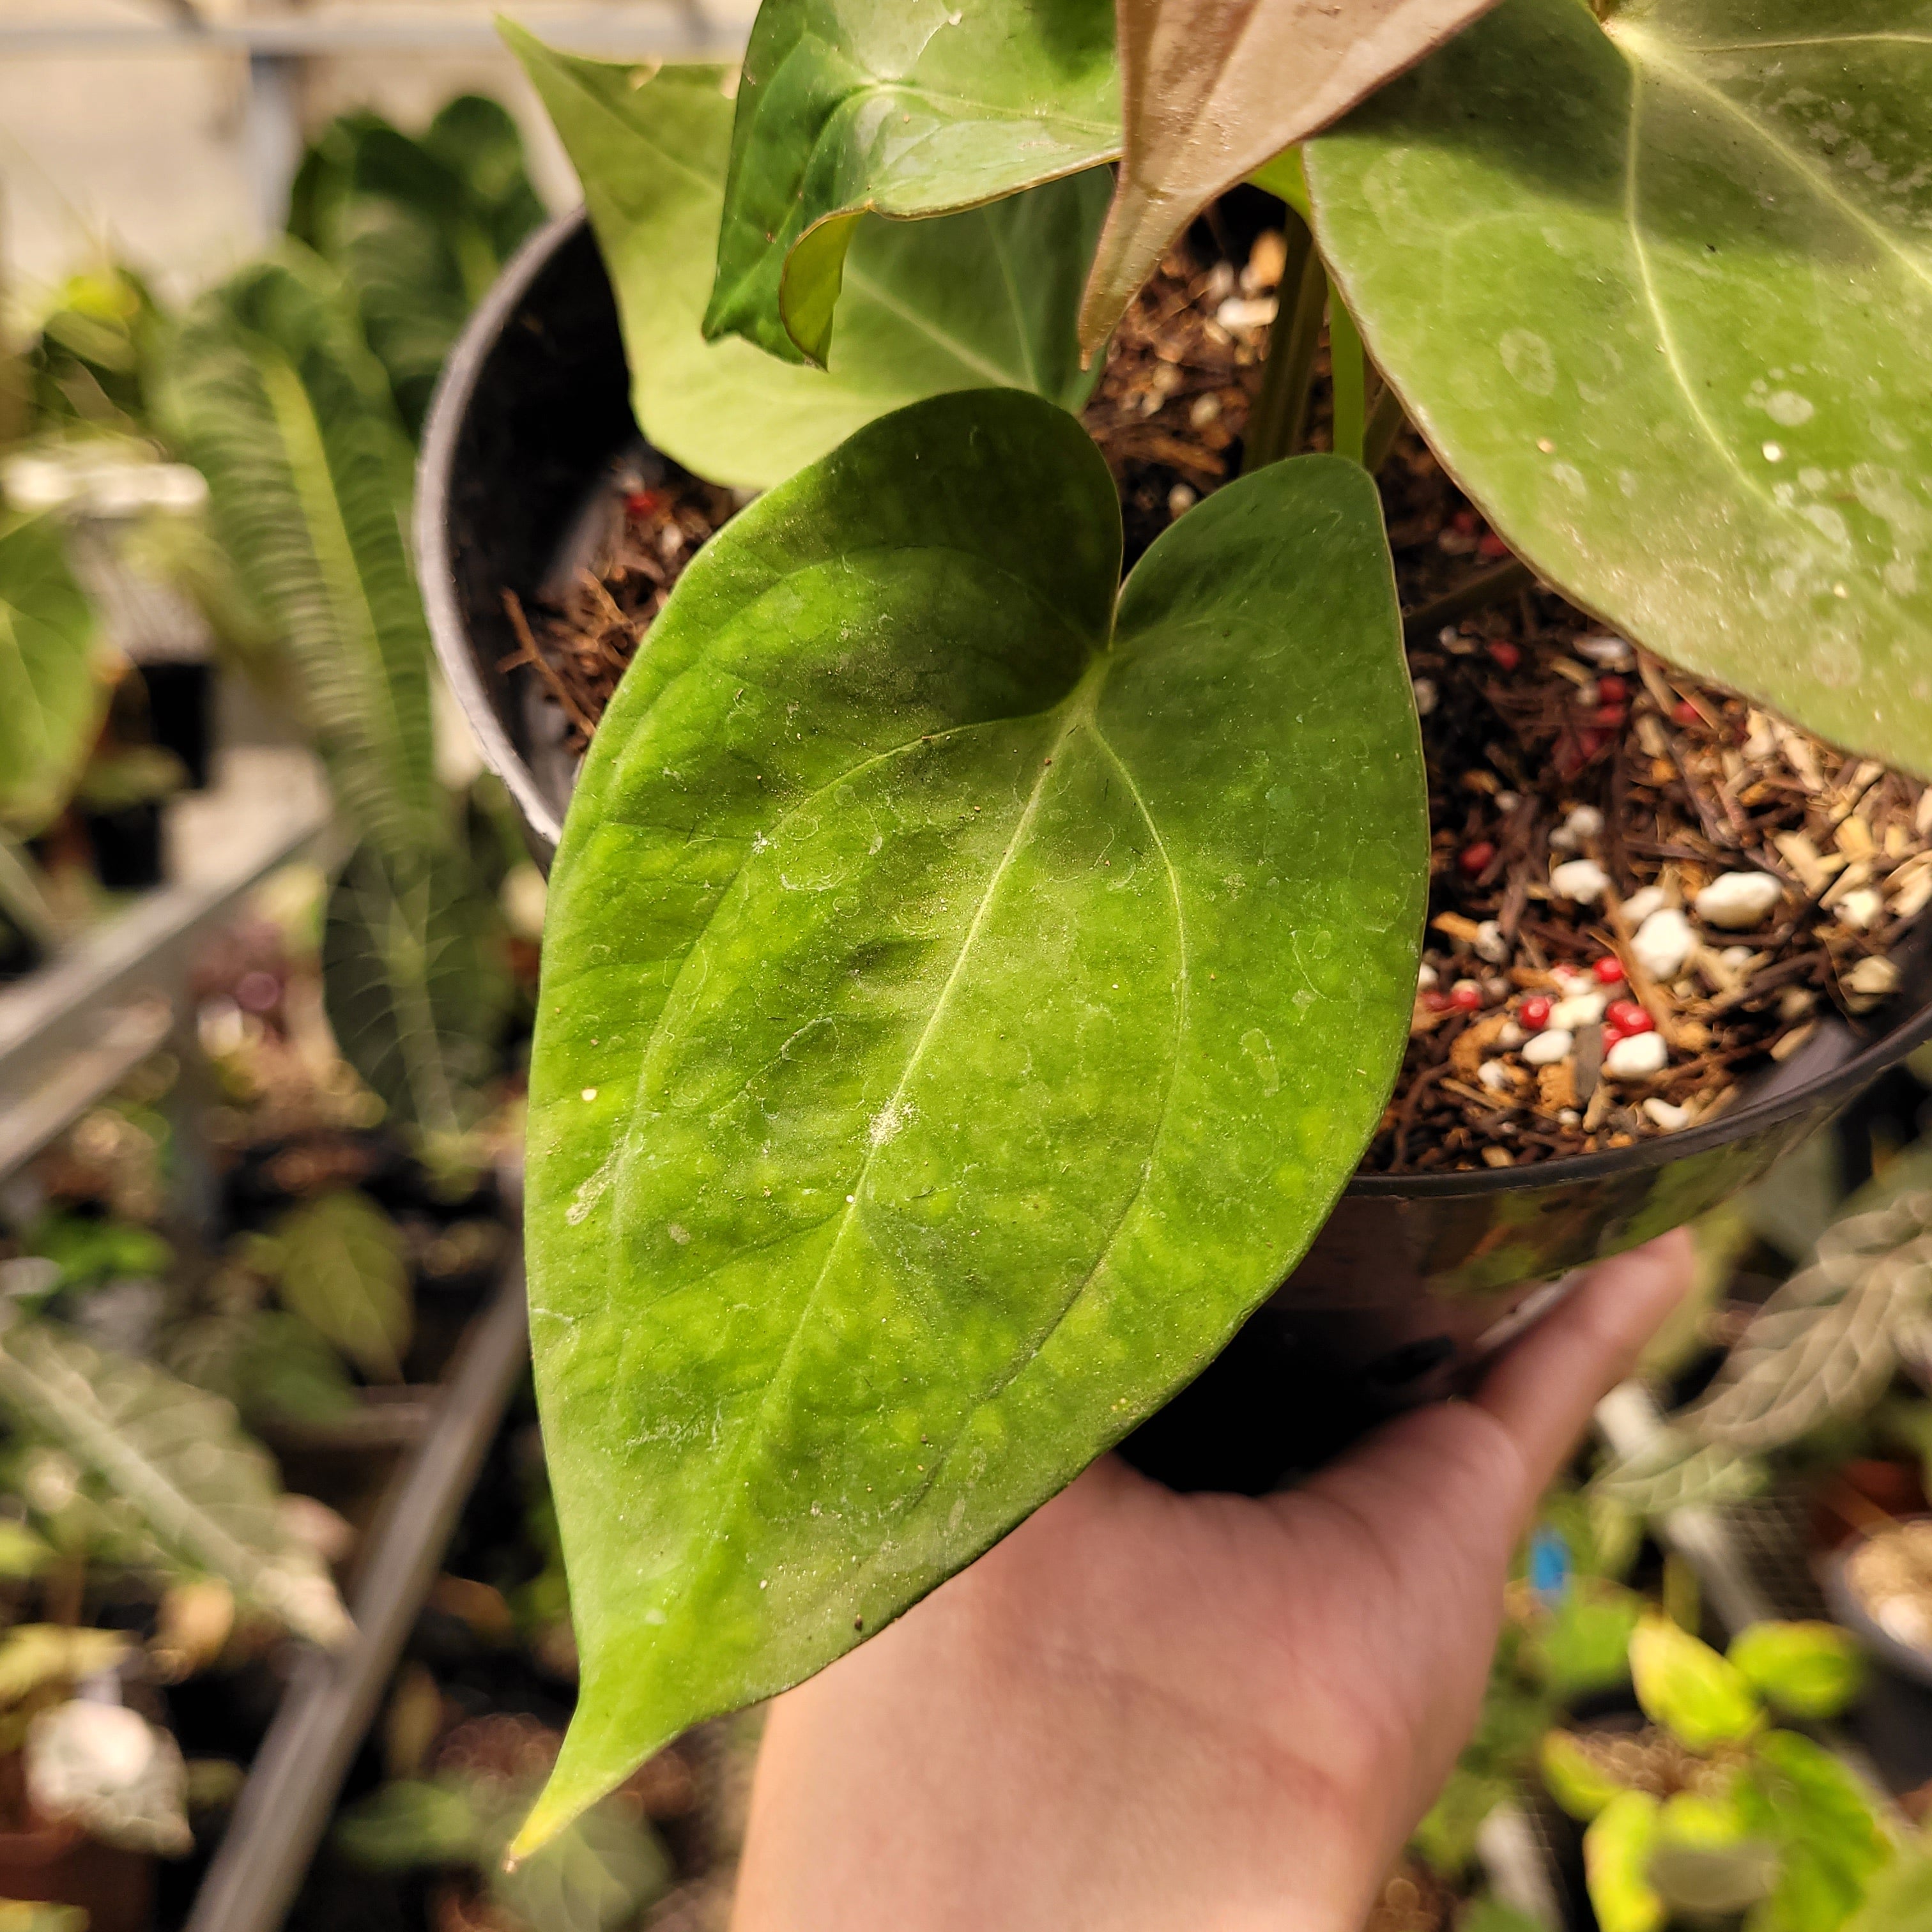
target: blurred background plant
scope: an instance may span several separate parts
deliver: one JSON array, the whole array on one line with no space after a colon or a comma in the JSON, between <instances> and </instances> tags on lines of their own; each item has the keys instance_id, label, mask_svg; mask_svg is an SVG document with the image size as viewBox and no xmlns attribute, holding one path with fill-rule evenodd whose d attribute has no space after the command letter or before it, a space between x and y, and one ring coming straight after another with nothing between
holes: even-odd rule
<instances>
[{"instance_id":1,"label":"blurred background plant","mask_svg":"<svg viewBox=\"0 0 1932 1932\"><path fill-rule=\"evenodd\" d=\"M16 361L12 446L1 472L10 500L33 507L0 526L0 627L16 647L0 653L0 707L1 906L22 966L56 940L59 921L44 874L61 842L46 835L65 812L86 820L104 885L154 883L106 860L115 826L146 812L158 872L158 806L184 779L139 728L140 670L100 650L100 619L68 559L77 548L191 603L221 658L298 725L324 760L347 843L326 912L324 1005L344 1053L398 1128L452 1181L468 1168L516 998L500 894L508 874L520 908L538 898L495 782L481 778L458 724L438 731L436 676L406 539L412 448L438 368L471 307L543 214L512 120L494 100L466 94L448 102L418 137L366 111L340 116L316 136L296 171L285 236L272 251L170 314L132 268L106 260L54 290ZM104 719L133 712L137 723L94 741Z\"/></svg>"}]
</instances>

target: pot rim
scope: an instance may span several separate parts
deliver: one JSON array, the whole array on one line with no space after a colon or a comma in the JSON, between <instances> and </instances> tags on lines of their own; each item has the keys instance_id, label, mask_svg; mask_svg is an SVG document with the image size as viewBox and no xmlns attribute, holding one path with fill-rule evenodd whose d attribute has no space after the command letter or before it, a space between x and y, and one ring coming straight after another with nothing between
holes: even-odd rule
<instances>
[{"instance_id":1,"label":"pot rim","mask_svg":"<svg viewBox=\"0 0 1932 1932\"><path fill-rule=\"evenodd\" d=\"M436 654L487 766L511 793L531 832L554 850L562 837L562 821L502 723L476 664L465 616L459 604L447 513L458 449L479 380L512 316L556 253L586 225L587 212L582 206L545 222L521 244L470 316L440 372L431 400L416 466L412 524L418 584Z\"/></svg>"},{"instance_id":2,"label":"pot rim","mask_svg":"<svg viewBox=\"0 0 1932 1932\"><path fill-rule=\"evenodd\" d=\"M1858 1528L1851 1540L1818 1558L1816 1571L1833 1619L1850 1630L1880 1663L1924 1685L1932 1686L1932 1653L1892 1635L1880 1622L1863 1595L1854 1588L1849 1574L1850 1559L1875 1534L1870 1528ZM1918 1512L1898 1517L1892 1527L1932 1522L1932 1512Z\"/></svg>"},{"instance_id":3,"label":"pot rim","mask_svg":"<svg viewBox=\"0 0 1932 1932\"><path fill-rule=\"evenodd\" d=\"M488 766L512 793L531 833L555 850L562 824L500 722L470 649L468 628L457 596L446 511L461 431L480 379L506 326L556 253L588 224L587 209L582 206L553 218L523 242L468 320L442 369L431 401L416 472L413 530L419 580L436 653ZM1366 1198L1442 1200L1592 1181L1669 1164L1729 1144L1814 1108L1821 1102L1847 1098L1932 1037L1932 1003L1912 1012L1828 1074L1732 1110L1703 1125L1636 1142L1629 1147L1514 1167L1407 1174L1353 1174L1343 1192Z\"/></svg>"},{"instance_id":4,"label":"pot rim","mask_svg":"<svg viewBox=\"0 0 1932 1932\"><path fill-rule=\"evenodd\" d=\"M1599 1180L1618 1174L1660 1166L1720 1147L1816 1108L1820 1102L1848 1099L1932 1037L1932 1003L1906 1013L1896 1024L1827 1074L1725 1112L1709 1123L1636 1142L1630 1147L1541 1162L1525 1167L1409 1174L1355 1174L1345 1190L1351 1195L1380 1198L1436 1198L1481 1195L1543 1185Z\"/></svg>"}]
</instances>

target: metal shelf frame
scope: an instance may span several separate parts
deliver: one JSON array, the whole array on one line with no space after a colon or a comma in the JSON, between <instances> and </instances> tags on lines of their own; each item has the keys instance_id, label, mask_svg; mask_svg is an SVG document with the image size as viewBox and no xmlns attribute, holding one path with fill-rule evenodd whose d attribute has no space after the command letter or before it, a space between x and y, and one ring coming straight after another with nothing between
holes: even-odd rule
<instances>
[{"instance_id":1,"label":"metal shelf frame","mask_svg":"<svg viewBox=\"0 0 1932 1932\"><path fill-rule=\"evenodd\" d=\"M207 20L185 4L165 8L166 17L150 22L32 21L0 25L0 58L34 56L177 55L186 52L226 52L272 59L392 52L450 54L501 50L501 41L488 10L465 14L448 6L400 10L368 20L264 16ZM544 8L532 22L547 39L578 50L618 57L736 59L742 51L748 21L715 19L700 0L646 0L646 4Z\"/></svg>"},{"instance_id":2,"label":"metal shelf frame","mask_svg":"<svg viewBox=\"0 0 1932 1932\"><path fill-rule=\"evenodd\" d=\"M166 829L172 864L170 882L136 898L100 926L68 945L36 971L0 989L0 1179L37 1154L189 1022L183 1010L193 953L269 874L326 846L332 824L331 803L317 764L308 752L281 747L243 747L222 754L214 788L172 802Z\"/></svg>"}]
</instances>

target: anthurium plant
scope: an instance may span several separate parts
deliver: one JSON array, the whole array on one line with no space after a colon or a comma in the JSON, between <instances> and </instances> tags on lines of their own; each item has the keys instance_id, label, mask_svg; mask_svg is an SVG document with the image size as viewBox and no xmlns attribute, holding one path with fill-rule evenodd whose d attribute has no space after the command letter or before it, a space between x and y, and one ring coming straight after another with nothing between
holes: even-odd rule
<instances>
[{"instance_id":1,"label":"anthurium plant","mask_svg":"<svg viewBox=\"0 0 1932 1932\"><path fill-rule=\"evenodd\" d=\"M1932 22L1922 0L1847 0L1825 24L1792 0L1503 0L1260 1L888 0L765 0L741 71L614 69L514 40L575 158L621 309L642 429L706 480L765 491L698 554L654 623L586 754L554 873L532 1082L529 1228L534 1342L584 1673L575 1726L521 1844L542 1843L688 1722L794 1683L872 1633L998 1538L1201 1370L1304 1252L1388 1100L1412 1003L1428 866L1424 778L1387 542L1365 457L1405 413L1529 569L1634 640L1861 753L1932 770ZM1075 410L1112 324L1167 244L1220 192L1253 172L1287 198L1288 274L1242 476L1176 520L1126 578L1116 492ZM1325 304L1336 398L1334 454L1294 454Z\"/></svg>"}]
</instances>

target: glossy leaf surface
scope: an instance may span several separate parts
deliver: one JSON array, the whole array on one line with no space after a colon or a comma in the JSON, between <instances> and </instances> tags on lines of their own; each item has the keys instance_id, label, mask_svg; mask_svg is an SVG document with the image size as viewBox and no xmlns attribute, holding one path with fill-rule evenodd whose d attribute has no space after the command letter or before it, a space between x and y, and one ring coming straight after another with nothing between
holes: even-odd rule
<instances>
[{"instance_id":1,"label":"glossy leaf surface","mask_svg":"<svg viewBox=\"0 0 1932 1932\"><path fill-rule=\"evenodd\" d=\"M868 421L924 396L992 384L1028 389L1077 410L1098 373L1082 371L1074 328L1081 280L1108 196L1106 174L1093 170L966 213L919 223L862 217L851 238L828 368L778 361L736 335L707 342L700 327L712 277L733 122L718 68L667 66L640 85L639 69L559 53L512 27L504 31L548 106L584 185L591 219L619 301L637 420L648 440L696 475L728 485L766 488L818 458Z\"/></svg>"},{"instance_id":2,"label":"glossy leaf surface","mask_svg":"<svg viewBox=\"0 0 1932 1932\"><path fill-rule=\"evenodd\" d=\"M1162 536L1118 595L1120 513L1102 459L1072 418L1030 396L996 390L934 399L883 419L740 514L694 561L620 687L586 759L552 877L532 1093L530 1191L533 1341L584 1675L577 1719L527 1840L537 1843L691 1720L796 1682L862 1640L1004 1532L1201 1366L1304 1248L1348 1174L1390 1085L1411 1007L1426 842L1418 749L1377 501L1360 470L1328 457L1273 466L1212 496Z\"/></svg>"},{"instance_id":3,"label":"glossy leaf surface","mask_svg":"<svg viewBox=\"0 0 1932 1932\"><path fill-rule=\"evenodd\" d=\"M1752 694L1838 744L1932 771L1932 13L1922 1L1849 0L1826 16L1802 0L1666 0L1615 10L1604 27L1574 0L1510 0L1305 152L1318 236L1371 352L1419 428L1513 548L1550 583L1674 663Z\"/></svg>"},{"instance_id":4,"label":"glossy leaf surface","mask_svg":"<svg viewBox=\"0 0 1932 1932\"><path fill-rule=\"evenodd\" d=\"M1112 0L976 0L968 7L936 0L765 0L751 35L740 86L714 286L704 323L707 336L736 332L788 361L826 362L848 248L862 212L914 218L971 208L1113 159L1121 141Z\"/></svg>"},{"instance_id":5,"label":"glossy leaf surface","mask_svg":"<svg viewBox=\"0 0 1932 1932\"><path fill-rule=\"evenodd\" d=\"M1208 202L1340 116L1495 4L1492 0L1117 0L1124 140L1118 185L1088 286L1080 324L1083 345L1096 352L1165 251Z\"/></svg>"},{"instance_id":6,"label":"glossy leaf surface","mask_svg":"<svg viewBox=\"0 0 1932 1932\"><path fill-rule=\"evenodd\" d=\"M0 827L26 834L37 832L63 807L93 739L107 692L95 662L98 626L95 614L65 560L62 524L50 514L27 518L0 518Z\"/></svg>"}]
</instances>

